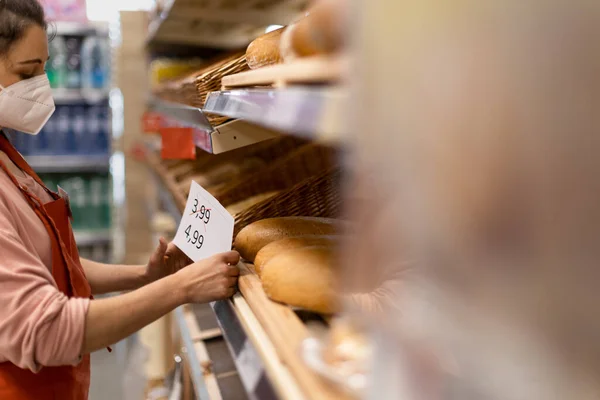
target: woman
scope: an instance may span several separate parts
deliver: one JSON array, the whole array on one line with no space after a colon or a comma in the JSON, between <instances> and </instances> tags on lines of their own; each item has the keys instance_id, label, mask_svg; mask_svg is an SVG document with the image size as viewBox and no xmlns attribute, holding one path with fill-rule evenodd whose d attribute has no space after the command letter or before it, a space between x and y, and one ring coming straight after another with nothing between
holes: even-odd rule
<instances>
[{"instance_id":1,"label":"woman","mask_svg":"<svg viewBox=\"0 0 600 400\"><path fill-rule=\"evenodd\" d=\"M48 190L3 134L0 134L0 399L78 399L87 399L90 376L89 353L106 347L126 337L184 303L213 301L233 296L239 272L235 266L240 258L236 252L224 253L185 267L187 258L171 244L162 241L146 266L119 266L102 264L79 258L69 220L69 209L65 198ZM32 134L39 132L54 110L51 91L44 69L48 56L46 25L43 10L36 0L0 0L0 126ZM131 290L127 294L93 301L92 294Z\"/></svg>"}]
</instances>

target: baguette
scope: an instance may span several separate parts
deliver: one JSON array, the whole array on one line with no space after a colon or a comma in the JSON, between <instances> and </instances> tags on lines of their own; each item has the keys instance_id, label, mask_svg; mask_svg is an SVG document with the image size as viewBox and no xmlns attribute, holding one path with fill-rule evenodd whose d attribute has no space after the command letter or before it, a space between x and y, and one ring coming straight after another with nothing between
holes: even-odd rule
<instances>
[{"instance_id":1,"label":"baguette","mask_svg":"<svg viewBox=\"0 0 600 400\"><path fill-rule=\"evenodd\" d=\"M274 241L290 237L306 235L330 235L339 234L341 230L341 224L339 220L327 218L307 217L297 217L285 217L271 218L257 221L243 228L236 237L234 242L234 246L239 252L242 257L250 262L254 262L257 253L265 246Z\"/></svg>"},{"instance_id":2,"label":"baguette","mask_svg":"<svg viewBox=\"0 0 600 400\"><path fill-rule=\"evenodd\" d=\"M332 266L333 258L333 251L331 247L316 246L288 250L271 259L262 269L261 279L265 293L273 300L312 311L327 314L337 311L337 304L334 286L334 274Z\"/></svg>"},{"instance_id":3,"label":"baguette","mask_svg":"<svg viewBox=\"0 0 600 400\"><path fill-rule=\"evenodd\" d=\"M335 236L315 235L307 235L305 236L289 237L272 242L262 248L257 254L254 261L255 271L260 277L261 273L262 267L268 263L271 259L284 252L291 249L316 246L330 247L334 247L337 241Z\"/></svg>"}]
</instances>

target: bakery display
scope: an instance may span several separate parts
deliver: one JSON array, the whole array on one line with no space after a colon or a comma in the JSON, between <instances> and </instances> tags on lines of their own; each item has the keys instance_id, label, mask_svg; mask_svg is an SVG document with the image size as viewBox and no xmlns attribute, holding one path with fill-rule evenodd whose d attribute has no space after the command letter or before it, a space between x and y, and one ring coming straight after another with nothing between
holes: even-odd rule
<instances>
[{"instance_id":1,"label":"bakery display","mask_svg":"<svg viewBox=\"0 0 600 400\"><path fill-rule=\"evenodd\" d=\"M265 34L254 40L248 47L246 53L246 60L250 69L255 69L283 62L280 52L280 41L284 28L281 28Z\"/></svg>"},{"instance_id":2,"label":"bakery display","mask_svg":"<svg viewBox=\"0 0 600 400\"><path fill-rule=\"evenodd\" d=\"M276 256L288 250L307 247L315 246L334 247L338 241L334 235L306 235L304 236L298 236L281 239L270 243L262 248L256 255L254 262L255 271L260 277L263 266Z\"/></svg>"},{"instance_id":3,"label":"bakery display","mask_svg":"<svg viewBox=\"0 0 600 400\"><path fill-rule=\"evenodd\" d=\"M334 286L335 280L332 266L334 253L332 246L314 246L312 247L295 248L283 252L269 260L262 268L261 279L265 293L273 300L319 313L331 313L337 310L337 305Z\"/></svg>"},{"instance_id":4,"label":"bakery display","mask_svg":"<svg viewBox=\"0 0 600 400\"><path fill-rule=\"evenodd\" d=\"M341 224L339 220L330 218L304 217L295 216L293 217L284 217L270 218L257 221L247 226L240 231L235 239L234 246L239 252L242 257L247 260L253 262L257 254L263 247L272 242L282 239L290 237L306 235L332 235L339 234L341 229Z\"/></svg>"}]
</instances>

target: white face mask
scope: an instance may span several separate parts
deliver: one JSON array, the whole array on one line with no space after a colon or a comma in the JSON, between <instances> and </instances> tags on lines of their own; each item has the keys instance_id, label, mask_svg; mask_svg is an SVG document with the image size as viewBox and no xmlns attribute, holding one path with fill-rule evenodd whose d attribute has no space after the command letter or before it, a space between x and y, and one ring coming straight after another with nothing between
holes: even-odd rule
<instances>
[{"instance_id":1,"label":"white face mask","mask_svg":"<svg viewBox=\"0 0 600 400\"><path fill-rule=\"evenodd\" d=\"M18 82L5 88L0 85L1 90L0 95L0 127L4 127L9 128L33 135L37 135L41 130L53 113L55 109L55 105L52 96L52 90L47 76L45 74Z\"/></svg>"}]
</instances>

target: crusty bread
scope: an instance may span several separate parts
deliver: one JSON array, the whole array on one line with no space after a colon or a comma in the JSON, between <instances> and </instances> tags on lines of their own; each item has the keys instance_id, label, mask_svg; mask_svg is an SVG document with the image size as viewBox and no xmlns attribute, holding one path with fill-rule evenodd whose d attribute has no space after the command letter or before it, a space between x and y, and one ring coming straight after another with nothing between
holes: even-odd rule
<instances>
[{"instance_id":1,"label":"crusty bread","mask_svg":"<svg viewBox=\"0 0 600 400\"><path fill-rule=\"evenodd\" d=\"M240 231L235 239L234 246L243 258L249 261L254 262L257 253L266 245L274 241L289 237L308 235L331 235L339 233L341 226L340 221L328 218L306 217L279 217L257 221L247 226Z\"/></svg>"},{"instance_id":2,"label":"crusty bread","mask_svg":"<svg viewBox=\"0 0 600 400\"><path fill-rule=\"evenodd\" d=\"M309 247L290 249L276 256L263 266L261 277L263 288L268 297L273 300L320 313L333 313L336 309L336 299L334 286L333 255L332 247Z\"/></svg>"},{"instance_id":3,"label":"crusty bread","mask_svg":"<svg viewBox=\"0 0 600 400\"><path fill-rule=\"evenodd\" d=\"M285 28L281 28L265 34L259 37L249 44L246 53L246 60L248 65L251 69L255 69L274 64L281 63L283 60L280 54L280 38Z\"/></svg>"},{"instance_id":4,"label":"crusty bread","mask_svg":"<svg viewBox=\"0 0 600 400\"><path fill-rule=\"evenodd\" d=\"M280 41L280 52L283 58L286 62L292 60L297 57L305 57L335 53L343 47L347 24L347 15L346 8L343 0L322 0L315 3L309 10L308 15L289 26Z\"/></svg>"},{"instance_id":5,"label":"crusty bread","mask_svg":"<svg viewBox=\"0 0 600 400\"><path fill-rule=\"evenodd\" d=\"M284 252L291 249L316 246L334 247L337 241L335 236L317 235L304 235L306 236L289 237L272 242L262 248L257 254L254 261L255 271L260 277L261 273L262 267L271 260L271 259Z\"/></svg>"}]
</instances>

